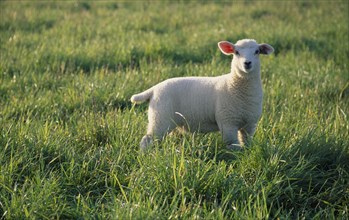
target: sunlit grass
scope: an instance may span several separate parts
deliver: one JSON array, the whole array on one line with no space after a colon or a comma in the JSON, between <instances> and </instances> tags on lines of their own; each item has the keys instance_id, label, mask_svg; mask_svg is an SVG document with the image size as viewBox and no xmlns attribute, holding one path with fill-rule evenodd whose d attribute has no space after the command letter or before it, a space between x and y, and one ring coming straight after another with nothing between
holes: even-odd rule
<instances>
[{"instance_id":1,"label":"sunlit grass","mask_svg":"<svg viewBox=\"0 0 349 220\"><path fill-rule=\"evenodd\" d=\"M349 93L348 56L349 52L348 5L347 1L323 2L286 2L244 1L229 3L202 2L176 3L153 2L149 3L109 2L21 2L1 1L0 40L0 218L9 219L35 218L130 219L275 219L346 219L348 215L349 193ZM128 99L133 95L167 78L181 76L214 76L229 72L230 60L217 50L217 42L223 40L235 41L242 38L250 38L273 45L276 54L261 58L264 93L263 114L251 147L242 152L232 152L225 149L219 133L205 134L175 132L144 154L139 152L139 143L145 131L147 120L147 104L133 106Z\"/></svg>"}]
</instances>

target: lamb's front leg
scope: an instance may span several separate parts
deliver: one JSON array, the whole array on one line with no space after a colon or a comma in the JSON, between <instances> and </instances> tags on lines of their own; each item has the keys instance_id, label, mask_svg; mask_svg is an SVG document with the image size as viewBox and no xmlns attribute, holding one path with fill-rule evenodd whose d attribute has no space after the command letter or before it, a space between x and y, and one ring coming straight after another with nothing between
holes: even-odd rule
<instances>
[{"instance_id":1,"label":"lamb's front leg","mask_svg":"<svg viewBox=\"0 0 349 220\"><path fill-rule=\"evenodd\" d=\"M230 150L242 150L238 140L238 128L234 126L228 125L222 125L220 128L221 133L223 138L224 143L228 145L226 147Z\"/></svg>"},{"instance_id":2,"label":"lamb's front leg","mask_svg":"<svg viewBox=\"0 0 349 220\"><path fill-rule=\"evenodd\" d=\"M239 128L238 134L238 138L241 145L244 146L249 145L252 138L255 132L256 128L256 124L247 124L247 125L240 129Z\"/></svg>"}]
</instances>

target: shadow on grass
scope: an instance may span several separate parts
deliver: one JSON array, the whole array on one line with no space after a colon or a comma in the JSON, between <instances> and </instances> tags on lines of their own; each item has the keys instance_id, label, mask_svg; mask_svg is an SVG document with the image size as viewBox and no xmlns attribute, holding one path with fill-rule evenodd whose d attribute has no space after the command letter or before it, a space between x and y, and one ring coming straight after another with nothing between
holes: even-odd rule
<instances>
[{"instance_id":1,"label":"shadow on grass","mask_svg":"<svg viewBox=\"0 0 349 220\"><path fill-rule=\"evenodd\" d=\"M66 73L77 73L82 72L86 74L89 74L96 70L103 69L107 69L114 72L123 71L127 69L132 69L139 70L141 67L141 62L145 61L149 63L160 59L175 65L181 65L189 63L202 63L209 62L217 51L217 42L211 42L196 49L184 48L186 49L174 48L168 48L162 45L161 49L154 49L150 51L143 47L134 48L126 54L122 55L110 54L98 54L98 57L92 56L88 56L85 54L67 54L63 52L54 52L48 51L41 55L38 61L35 65L40 71L52 71L65 74Z\"/></svg>"},{"instance_id":2,"label":"shadow on grass","mask_svg":"<svg viewBox=\"0 0 349 220\"><path fill-rule=\"evenodd\" d=\"M324 101L325 102L347 102L348 104L349 100L349 81L346 86L344 88L340 88L326 89L320 91L319 94L320 99Z\"/></svg>"},{"instance_id":3,"label":"shadow on grass","mask_svg":"<svg viewBox=\"0 0 349 220\"><path fill-rule=\"evenodd\" d=\"M17 121L22 120L24 122L27 120L32 120L32 118L50 118L56 120L54 121L69 122L73 116L89 113L100 113L103 115L110 111L118 110L123 111L127 110L132 108L132 103L128 100L120 99L104 100L92 97L83 102L67 103L54 104L46 105L40 105L34 104L26 105L22 106L24 107L11 109L11 111L6 114L6 118ZM148 103L143 103L137 106L137 111L146 111L148 107Z\"/></svg>"},{"instance_id":4,"label":"shadow on grass","mask_svg":"<svg viewBox=\"0 0 349 220\"><path fill-rule=\"evenodd\" d=\"M229 164L233 164L237 169L244 172L244 181L253 188L254 193L259 193L260 190L266 190L266 203L270 210L271 216L277 216L281 210L288 213L295 218L306 214L305 218L311 218L318 214L322 210L332 208L335 216L342 216L341 212L345 209L349 196L347 192L349 183L349 150L347 141L328 138L325 135L319 136L310 132L298 140L291 146L282 146L278 147L267 145L253 144L250 149L240 152L229 151L224 149L219 149L216 153L213 146L208 146L205 150L206 153L204 159L208 161L211 160L224 161Z\"/></svg>"},{"instance_id":5,"label":"shadow on grass","mask_svg":"<svg viewBox=\"0 0 349 220\"><path fill-rule=\"evenodd\" d=\"M336 31L329 31L322 34L322 38L316 38L304 37L300 38L295 36L296 37L288 37L276 36L272 38L270 43L275 49L275 57L281 54L285 54L293 50L296 54L299 51L307 51L311 52L315 54L322 54L318 57L325 61L332 60L338 65L344 67L347 62L347 58L337 51L333 45L329 44L327 39L336 37ZM342 52L348 54L349 51L343 49Z\"/></svg>"},{"instance_id":6,"label":"shadow on grass","mask_svg":"<svg viewBox=\"0 0 349 220\"><path fill-rule=\"evenodd\" d=\"M128 68L133 69L139 69L139 62L133 58L126 60L119 61L110 56L93 57L89 57L82 54L78 54L70 55L62 53L44 53L40 58L36 66L43 71L52 71L64 74L69 73L78 73L82 72L86 74L89 74L96 70L101 69L107 69L113 71L117 71Z\"/></svg>"},{"instance_id":7,"label":"shadow on grass","mask_svg":"<svg viewBox=\"0 0 349 220\"><path fill-rule=\"evenodd\" d=\"M268 196L270 201L273 201L273 206L276 206L276 210L280 208L290 210L294 216L298 216L302 213L312 213L309 215L314 215L323 209L331 207L335 209L341 210L345 205L348 200L347 187L349 183L349 150L347 144L344 140L327 139L324 137L319 137L310 133L299 140L292 146L288 148L276 149L271 149L267 147L262 150L262 157L268 162L264 172L267 178L271 181L278 176L282 176L282 181L275 184ZM276 155L280 155L280 159L283 163L275 164L270 162Z\"/></svg>"},{"instance_id":8,"label":"shadow on grass","mask_svg":"<svg viewBox=\"0 0 349 220\"><path fill-rule=\"evenodd\" d=\"M0 24L0 31L6 31L19 32L19 31L35 33L40 33L46 30L53 28L56 23L56 20L52 19L37 18L36 20L30 21L23 19L19 21L15 22L9 20Z\"/></svg>"}]
</instances>

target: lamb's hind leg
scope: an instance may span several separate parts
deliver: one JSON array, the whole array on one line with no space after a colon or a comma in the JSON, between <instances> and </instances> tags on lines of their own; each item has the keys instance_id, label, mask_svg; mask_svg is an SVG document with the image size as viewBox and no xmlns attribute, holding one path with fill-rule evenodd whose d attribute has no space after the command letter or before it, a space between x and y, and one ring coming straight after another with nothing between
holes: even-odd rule
<instances>
[{"instance_id":1,"label":"lamb's hind leg","mask_svg":"<svg viewBox=\"0 0 349 220\"><path fill-rule=\"evenodd\" d=\"M153 144L153 136L149 134L145 134L147 135L144 135L140 143L140 148L141 150L145 150L148 146Z\"/></svg>"},{"instance_id":2,"label":"lamb's hind leg","mask_svg":"<svg viewBox=\"0 0 349 220\"><path fill-rule=\"evenodd\" d=\"M173 123L171 119L172 117L166 113L167 114L153 111L155 110L149 109L148 116L148 121L147 134L143 136L143 137L140 143L140 150L144 150L149 146L153 144L154 140L161 140L170 132L175 128L175 124Z\"/></svg>"}]
</instances>

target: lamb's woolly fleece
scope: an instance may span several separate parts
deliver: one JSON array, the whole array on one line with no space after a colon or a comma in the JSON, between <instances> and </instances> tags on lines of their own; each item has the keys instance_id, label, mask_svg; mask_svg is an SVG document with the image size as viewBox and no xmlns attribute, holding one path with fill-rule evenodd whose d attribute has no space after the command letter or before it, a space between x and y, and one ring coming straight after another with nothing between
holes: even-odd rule
<instances>
[{"instance_id":1,"label":"lamb's woolly fleece","mask_svg":"<svg viewBox=\"0 0 349 220\"><path fill-rule=\"evenodd\" d=\"M178 126L190 131L210 132L219 130L222 134L224 142L232 149L241 149L240 144L244 144L249 136L253 136L262 111L262 99L263 95L261 82L260 71L259 54L268 54L273 52L273 48L266 44L258 44L253 40L246 39L238 41L235 45L227 41L219 42L218 46L225 55L234 55L233 57L230 74L214 77L184 77L168 79L139 94L133 95L130 101L137 103L150 100L148 116L149 125L148 123L147 133L143 138L141 142L142 150L152 143L153 138L161 139L168 133Z\"/></svg>"}]
</instances>

